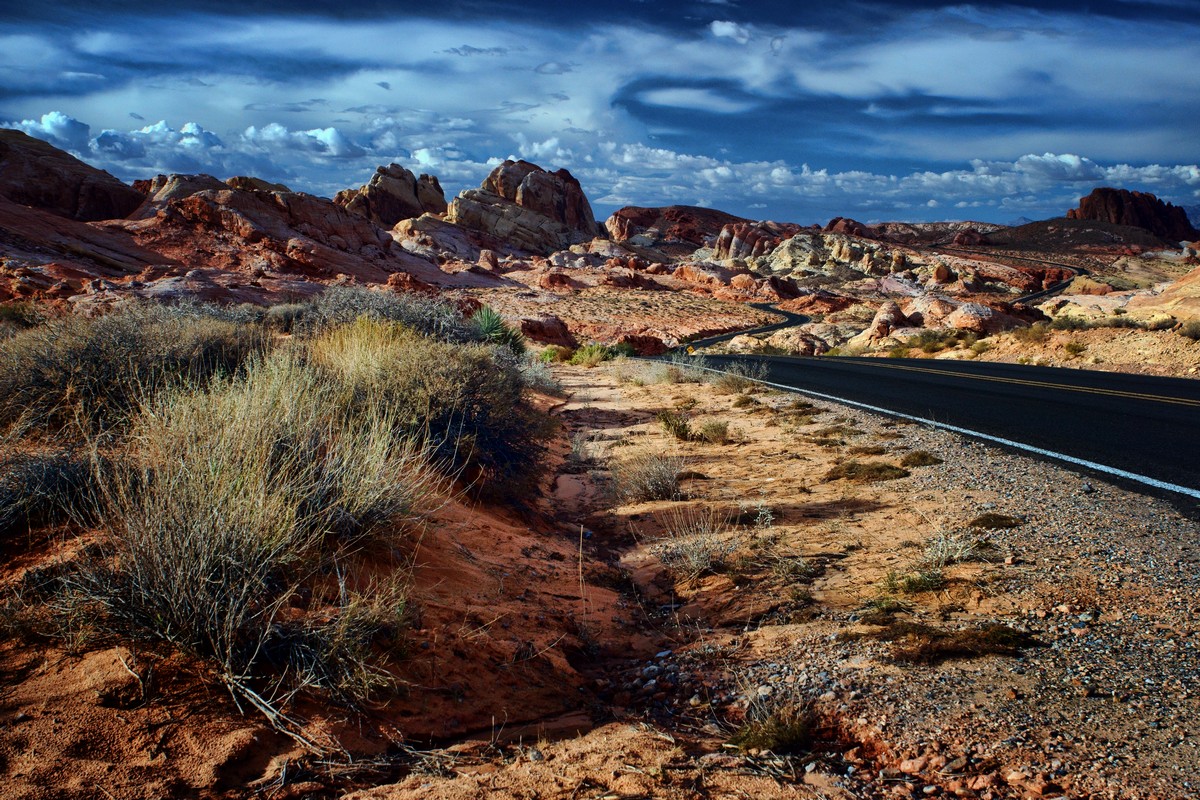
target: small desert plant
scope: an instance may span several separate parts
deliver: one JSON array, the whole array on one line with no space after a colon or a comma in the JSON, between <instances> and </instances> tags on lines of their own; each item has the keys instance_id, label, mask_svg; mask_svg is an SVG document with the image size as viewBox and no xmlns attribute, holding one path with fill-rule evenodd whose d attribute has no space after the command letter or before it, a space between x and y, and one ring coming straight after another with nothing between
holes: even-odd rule
<instances>
[{"instance_id":1,"label":"small desert plant","mask_svg":"<svg viewBox=\"0 0 1200 800\"><path fill-rule=\"evenodd\" d=\"M888 452L887 448L880 446L858 445L849 448L849 453L853 455L858 455L879 456L884 455Z\"/></svg>"},{"instance_id":2,"label":"small desert plant","mask_svg":"<svg viewBox=\"0 0 1200 800\"><path fill-rule=\"evenodd\" d=\"M872 639L892 643L892 658L899 662L935 665L950 659L970 659L989 655L1018 656L1027 648L1043 645L1030 634L999 623L988 623L977 627L952 631L907 621L895 621L878 632L842 634L842 639Z\"/></svg>"},{"instance_id":3,"label":"small desert plant","mask_svg":"<svg viewBox=\"0 0 1200 800\"><path fill-rule=\"evenodd\" d=\"M26 329L34 327L45 321L45 315L35 304L24 302L0 303L0 323L10 324L16 329Z\"/></svg>"},{"instance_id":4,"label":"small desert plant","mask_svg":"<svg viewBox=\"0 0 1200 800\"><path fill-rule=\"evenodd\" d=\"M575 351L571 348L559 345L547 345L537 356L538 360L544 363L564 363L569 361L574 354Z\"/></svg>"},{"instance_id":5,"label":"small desert plant","mask_svg":"<svg viewBox=\"0 0 1200 800\"><path fill-rule=\"evenodd\" d=\"M944 463L942 459L925 450L917 450L907 453L901 460L902 467L910 467L931 466Z\"/></svg>"},{"instance_id":6,"label":"small desert plant","mask_svg":"<svg viewBox=\"0 0 1200 800\"><path fill-rule=\"evenodd\" d=\"M818 717L810 702L802 697L795 685L776 684L763 689L748 675L744 674L734 678L747 702L744 723L728 742L743 751L768 751L780 755L793 754L806 751L812 747L819 725Z\"/></svg>"},{"instance_id":7,"label":"small desert plant","mask_svg":"<svg viewBox=\"0 0 1200 800\"><path fill-rule=\"evenodd\" d=\"M309 306L299 303L285 303L272 306L265 311L264 318L264 324L270 329L284 333L291 333L299 327L306 311Z\"/></svg>"},{"instance_id":8,"label":"small desert plant","mask_svg":"<svg viewBox=\"0 0 1200 800\"><path fill-rule=\"evenodd\" d=\"M922 554L915 564L920 571L938 570L953 564L981 560L991 548L990 543L976 534L961 532L942 531L927 540Z\"/></svg>"},{"instance_id":9,"label":"small desert plant","mask_svg":"<svg viewBox=\"0 0 1200 800\"><path fill-rule=\"evenodd\" d=\"M861 462L854 460L849 460L835 466L828 471L825 477L827 481L845 479L857 482L874 482L908 477L911 473L907 470L885 462Z\"/></svg>"},{"instance_id":10,"label":"small desert plant","mask_svg":"<svg viewBox=\"0 0 1200 800\"><path fill-rule=\"evenodd\" d=\"M650 449L645 449L631 453L612 466L618 494L629 501L674 500L681 497L680 474L685 467L685 460L680 456Z\"/></svg>"},{"instance_id":11,"label":"small desert plant","mask_svg":"<svg viewBox=\"0 0 1200 800\"><path fill-rule=\"evenodd\" d=\"M992 349L992 344L986 341L979 340L970 346L970 350L977 355L981 355L986 352Z\"/></svg>"},{"instance_id":12,"label":"small desert plant","mask_svg":"<svg viewBox=\"0 0 1200 800\"><path fill-rule=\"evenodd\" d=\"M1012 333L1013 338L1020 342L1029 343L1040 343L1048 340L1050 329L1048 323L1040 322L1027 327L1014 329Z\"/></svg>"},{"instance_id":13,"label":"small desert plant","mask_svg":"<svg viewBox=\"0 0 1200 800\"><path fill-rule=\"evenodd\" d=\"M523 382L527 388L553 396L562 396L564 392L562 383L555 378L549 368L547 363L534 358L525 358L518 362L517 368Z\"/></svg>"},{"instance_id":14,"label":"small desert plant","mask_svg":"<svg viewBox=\"0 0 1200 800\"><path fill-rule=\"evenodd\" d=\"M505 322L501 315L489 306L483 306L470 318L481 341L506 347L519 356L524 354L526 350L526 343L523 335Z\"/></svg>"},{"instance_id":15,"label":"small desert plant","mask_svg":"<svg viewBox=\"0 0 1200 800\"><path fill-rule=\"evenodd\" d=\"M1069 356L1074 357L1081 354L1087 350L1087 345L1076 340L1072 340L1064 344L1064 350Z\"/></svg>"},{"instance_id":16,"label":"small desert plant","mask_svg":"<svg viewBox=\"0 0 1200 800\"><path fill-rule=\"evenodd\" d=\"M732 536L723 515L717 509L688 507L674 510L666 516L664 537L654 544L651 550L677 579L692 583L703 575L713 573L723 568L737 547L737 540Z\"/></svg>"},{"instance_id":17,"label":"small desert plant","mask_svg":"<svg viewBox=\"0 0 1200 800\"><path fill-rule=\"evenodd\" d=\"M681 441L689 441L694 436L690 426L690 421L685 413L672 410L662 410L657 415L657 419L664 431L675 439Z\"/></svg>"},{"instance_id":18,"label":"small desert plant","mask_svg":"<svg viewBox=\"0 0 1200 800\"><path fill-rule=\"evenodd\" d=\"M945 576L940 568L931 567L909 571L891 570L884 578L883 586L888 592L895 593L915 594L927 591L935 591L943 587L946 583Z\"/></svg>"},{"instance_id":19,"label":"small desert plant","mask_svg":"<svg viewBox=\"0 0 1200 800\"><path fill-rule=\"evenodd\" d=\"M717 444L722 445L728 443L730 439L729 424L724 421L710 420L703 423L695 433L693 438L712 444Z\"/></svg>"},{"instance_id":20,"label":"small desert plant","mask_svg":"<svg viewBox=\"0 0 1200 800\"><path fill-rule=\"evenodd\" d=\"M579 347L571 356L567 363L577 366L593 367L612 358L613 354L610 348L602 344L596 343L591 343Z\"/></svg>"},{"instance_id":21,"label":"small desert plant","mask_svg":"<svg viewBox=\"0 0 1200 800\"><path fill-rule=\"evenodd\" d=\"M733 408L739 408L756 407L761 405L760 401L749 395L745 394L739 394L733 401Z\"/></svg>"}]
</instances>

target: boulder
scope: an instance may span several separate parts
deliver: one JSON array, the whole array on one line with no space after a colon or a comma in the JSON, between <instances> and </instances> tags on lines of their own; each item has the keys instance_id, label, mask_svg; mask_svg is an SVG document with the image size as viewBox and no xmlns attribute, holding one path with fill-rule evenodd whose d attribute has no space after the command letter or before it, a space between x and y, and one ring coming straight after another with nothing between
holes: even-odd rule
<instances>
[{"instance_id":1,"label":"boulder","mask_svg":"<svg viewBox=\"0 0 1200 800\"><path fill-rule=\"evenodd\" d=\"M888 337L894 330L910 326L911 322L901 310L899 305L893 301L887 301L880 307L871 323L861 336L869 341L877 341Z\"/></svg>"},{"instance_id":2,"label":"boulder","mask_svg":"<svg viewBox=\"0 0 1200 800\"><path fill-rule=\"evenodd\" d=\"M446 212L446 220L453 224L490 235L526 252L546 255L595 238L601 232L579 182L565 169L549 172L529 162L508 160L494 169L479 189L465 191L452 201Z\"/></svg>"},{"instance_id":3,"label":"boulder","mask_svg":"<svg viewBox=\"0 0 1200 800\"><path fill-rule=\"evenodd\" d=\"M862 238L873 238L874 233L873 229L855 220L841 217L835 217L822 229L826 233L834 233Z\"/></svg>"},{"instance_id":4,"label":"boulder","mask_svg":"<svg viewBox=\"0 0 1200 800\"><path fill-rule=\"evenodd\" d=\"M576 347L576 342L565 322L557 316L549 315L522 317L515 321L518 328L526 338L539 343L557 345L567 347Z\"/></svg>"},{"instance_id":5,"label":"boulder","mask_svg":"<svg viewBox=\"0 0 1200 800\"><path fill-rule=\"evenodd\" d=\"M246 191L281 192L292 192L287 186L282 184L269 182L259 178L244 176L235 176L227 179L225 182L230 188Z\"/></svg>"},{"instance_id":6,"label":"boulder","mask_svg":"<svg viewBox=\"0 0 1200 800\"><path fill-rule=\"evenodd\" d=\"M977 303L965 303L946 316L943 322L948 327L965 330L984 335L992 334L1022 326L1026 323L1017 317Z\"/></svg>"},{"instance_id":7,"label":"boulder","mask_svg":"<svg viewBox=\"0 0 1200 800\"><path fill-rule=\"evenodd\" d=\"M16 130L2 129L0 133L0 196L18 204L46 210L61 216L80 221L93 221L125 218L141 205L145 198L140 192L106 172L93 167L43 141Z\"/></svg>"},{"instance_id":8,"label":"boulder","mask_svg":"<svg viewBox=\"0 0 1200 800\"><path fill-rule=\"evenodd\" d=\"M1200 238L1200 233L1192 225L1184 209L1161 200L1152 194L1111 188L1097 188L1088 196L1081 198L1079 207L1068 211L1066 216L1070 219L1100 221L1145 229L1170 242L1193 241Z\"/></svg>"},{"instance_id":9,"label":"boulder","mask_svg":"<svg viewBox=\"0 0 1200 800\"><path fill-rule=\"evenodd\" d=\"M647 334L635 334L627 333L619 336L615 343L619 345L625 344L631 346L636 354L642 356L655 356L663 354L668 348L661 338Z\"/></svg>"},{"instance_id":10,"label":"boulder","mask_svg":"<svg viewBox=\"0 0 1200 800\"><path fill-rule=\"evenodd\" d=\"M349 189L338 192L333 201L351 213L370 220L381 227L391 229L402 220L416 218L425 213L440 214L446 212L447 206L442 187L436 177L422 174L419 178L403 166L394 163L386 166L379 166L367 184L355 189Z\"/></svg>"},{"instance_id":11,"label":"boulder","mask_svg":"<svg viewBox=\"0 0 1200 800\"><path fill-rule=\"evenodd\" d=\"M935 295L923 295L906 302L902 308L904 314L913 325L924 327L939 327L945 319L958 309L960 303Z\"/></svg>"}]
</instances>

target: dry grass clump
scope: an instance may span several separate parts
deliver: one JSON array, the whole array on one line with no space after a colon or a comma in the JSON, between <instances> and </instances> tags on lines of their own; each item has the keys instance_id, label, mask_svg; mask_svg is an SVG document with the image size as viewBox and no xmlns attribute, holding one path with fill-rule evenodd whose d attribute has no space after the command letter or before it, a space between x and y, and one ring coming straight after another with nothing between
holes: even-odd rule
<instances>
[{"instance_id":1,"label":"dry grass clump","mask_svg":"<svg viewBox=\"0 0 1200 800\"><path fill-rule=\"evenodd\" d=\"M778 684L770 686L768 693L761 693L756 683L747 674L736 677L739 688L745 697L747 705L743 724L728 742L742 751L767 751L779 755L795 754L811 750L819 728L819 718L811 702L801 696L797 687Z\"/></svg>"},{"instance_id":2,"label":"dry grass clump","mask_svg":"<svg viewBox=\"0 0 1200 800\"><path fill-rule=\"evenodd\" d=\"M900 463L904 467L912 467L931 466L944 463L942 459L925 450L916 450L905 454Z\"/></svg>"},{"instance_id":3,"label":"dry grass clump","mask_svg":"<svg viewBox=\"0 0 1200 800\"><path fill-rule=\"evenodd\" d=\"M234 373L250 356L263 351L267 343L262 328L218 317L203 306L146 306L130 307L99 318L63 317L0 341L0 426L20 425L45 431L76 424L91 432L124 423L143 398L170 386L201 383L216 375Z\"/></svg>"},{"instance_id":4,"label":"dry grass clump","mask_svg":"<svg viewBox=\"0 0 1200 800\"><path fill-rule=\"evenodd\" d=\"M360 317L353 325L332 329L309 342L312 363L333 376L351 409L389 408L410 434L424 438L436 460L486 494L514 496L536 482L540 470L543 443L551 431L551 419L523 402L524 381L515 358L499 356L500 351L481 345L452 345L414 334L402 325Z\"/></svg>"},{"instance_id":5,"label":"dry grass clump","mask_svg":"<svg viewBox=\"0 0 1200 800\"><path fill-rule=\"evenodd\" d=\"M106 485L99 515L110 533L102 555L88 562L70 582L75 601L95 609L98 627L137 638L162 641L216 664L225 683L242 692L280 650L280 613L296 590L370 538L414 520L439 492L439 480L429 466L429 454L419 440L407 434L405 420L387 406L356 407L346 402L346 388L293 354L285 352L254 362L243 377L222 381L201 392L175 391L145 406L132 427L134 468L117 472ZM304 683L314 669L275 664ZM345 673L338 651L329 650L326 670ZM315 684L330 689L336 681Z\"/></svg>"},{"instance_id":6,"label":"dry grass clump","mask_svg":"<svg viewBox=\"0 0 1200 800\"><path fill-rule=\"evenodd\" d=\"M680 475L687 464L681 456L647 448L630 453L611 467L619 496L630 501L674 500L681 498Z\"/></svg>"},{"instance_id":7,"label":"dry grass clump","mask_svg":"<svg viewBox=\"0 0 1200 800\"><path fill-rule=\"evenodd\" d=\"M673 510L664 519L665 534L650 550L677 579L690 583L704 575L716 572L723 568L739 544L732 535L724 515L714 508L687 507Z\"/></svg>"},{"instance_id":8,"label":"dry grass clump","mask_svg":"<svg viewBox=\"0 0 1200 800\"><path fill-rule=\"evenodd\" d=\"M1180 335L1194 341L1200 341L1200 321L1191 321L1182 324L1177 331Z\"/></svg>"},{"instance_id":9,"label":"dry grass clump","mask_svg":"<svg viewBox=\"0 0 1200 800\"><path fill-rule=\"evenodd\" d=\"M374 291L360 287L329 287L303 305L292 325L292 332L306 336L317 335L327 330L352 323L362 317L377 321L397 323L420 335L450 343L481 342L486 336L479 326L466 319L455 306L440 299L414 293L397 293L389 291Z\"/></svg>"},{"instance_id":10,"label":"dry grass clump","mask_svg":"<svg viewBox=\"0 0 1200 800\"><path fill-rule=\"evenodd\" d=\"M1020 518L1008 515L991 512L987 512L976 517L968 523L968 528L995 529L1009 529L1017 527L1024 524L1024 520Z\"/></svg>"},{"instance_id":11,"label":"dry grass clump","mask_svg":"<svg viewBox=\"0 0 1200 800\"><path fill-rule=\"evenodd\" d=\"M989 655L1018 656L1027 648L1043 645L1030 634L999 623L988 623L978 627L952 631L907 621L895 621L879 631L855 634L842 634L845 639L871 639L893 643L892 658L899 662L935 665L950 659L971 659Z\"/></svg>"},{"instance_id":12,"label":"dry grass clump","mask_svg":"<svg viewBox=\"0 0 1200 800\"><path fill-rule=\"evenodd\" d=\"M718 374L707 373L707 378L718 392L726 394L742 393L757 389L762 381L767 378L767 367L762 363L751 364L733 363L723 365L723 370Z\"/></svg>"},{"instance_id":13,"label":"dry grass clump","mask_svg":"<svg viewBox=\"0 0 1200 800\"><path fill-rule=\"evenodd\" d=\"M897 479L907 477L911 474L908 470L885 462L862 462L855 460L849 460L835 466L828 471L825 476L826 481L845 479L856 482L874 482Z\"/></svg>"},{"instance_id":14,"label":"dry grass clump","mask_svg":"<svg viewBox=\"0 0 1200 800\"><path fill-rule=\"evenodd\" d=\"M711 420L707 420L693 433L696 440L705 442L711 444L723 445L729 443L730 439L730 434L729 425L726 421Z\"/></svg>"},{"instance_id":15,"label":"dry grass clump","mask_svg":"<svg viewBox=\"0 0 1200 800\"><path fill-rule=\"evenodd\" d=\"M73 518L86 519L97 498L96 474L89 460L73 452L63 451L45 454L30 455L20 454L0 461L0 542L6 542L12 537L38 527L65 522Z\"/></svg>"}]
</instances>

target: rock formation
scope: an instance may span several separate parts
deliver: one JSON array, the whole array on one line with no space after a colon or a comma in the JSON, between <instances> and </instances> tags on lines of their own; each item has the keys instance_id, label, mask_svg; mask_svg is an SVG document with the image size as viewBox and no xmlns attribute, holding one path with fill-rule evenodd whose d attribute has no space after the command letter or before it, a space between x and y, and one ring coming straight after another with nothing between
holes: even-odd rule
<instances>
[{"instance_id":1,"label":"rock formation","mask_svg":"<svg viewBox=\"0 0 1200 800\"><path fill-rule=\"evenodd\" d=\"M565 169L549 172L529 162L509 160L495 168L478 190L465 190L447 208L446 220L453 224L489 235L527 252L545 255L594 238L601 232L579 182Z\"/></svg>"},{"instance_id":2,"label":"rock formation","mask_svg":"<svg viewBox=\"0 0 1200 800\"><path fill-rule=\"evenodd\" d=\"M627 206L617 211L606 221L605 226L610 236L614 241L663 250L681 255L712 244L726 225L741 223L747 224L752 221L714 209L686 206L650 207Z\"/></svg>"},{"instance_id":3,"label":"rock formation","mask_svg":"<svg viewBox=\"0 0 1200 800\"><path fill-rule=\"evenodd\" d=\"M805 229L797 224L762 221L753 223L734 223L723 226L717 237L713 250L713 258L717 260L744 260L748 258L765 256L772 252L784 241Z\"/></svg>"},{"instance_id":4,"label":"rock formation","mask_svg":"<svg viewBox=\"0 0 1200 800\"><path fill-rule=\"evenodd\" d=\"M106 172L96 169L47 143L16 130L2 129L0 133L0 195L18 204L47 210L62 216L81 221L89 221L125 218L144 201L143 195Z\"/></svg>"},{"instance_id":5,"label":"rock formation","mask_svg":"<svg viewBox=\"0 0 1200 800\"><path fill-rule=\"evenodd\" d=\"M1152 194L1107 188L1097 188L1088 196L1081 198L1079 208L1068 210L1067 215L1068 219L1095 220L1145 229L1171 242L1200 240L1200 233L1192 225L1184 209L1162 201Z\"/></svg>"},{"instance_id":6,"label":"rock formation","mask_svg":"<svg viewBox=\"0 0 1200 800\"><path fill-rule=\"evenodd\" d=\"M443 190L437 178L423 173L419 178L402 166L394 163L387 166L380 166L367 184L357 189L349 189L338 192L334 199L334 203L345 208L348 212L367 219L386 229L390 229L402 220L416 218L425 213L442 214L448 209Z\"/></svg>"}]
</instances>

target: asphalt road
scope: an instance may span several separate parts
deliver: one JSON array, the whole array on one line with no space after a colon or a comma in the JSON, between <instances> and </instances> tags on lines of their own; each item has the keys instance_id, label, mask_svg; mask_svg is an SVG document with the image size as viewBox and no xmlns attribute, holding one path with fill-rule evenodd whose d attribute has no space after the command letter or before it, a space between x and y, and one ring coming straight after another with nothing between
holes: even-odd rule
<instances>
[{"instance_id":1,"label":"asphalt road","mask_svg":"<svg viewBox=\"0 0 1200 800\"><path fill-rule=\"evenodd\" d=\"M1136 474L1200 492L1200 381L1091 371L991 363L941 361L913 359L814 358L705 355L707 363L718 370L731 362L762 362L772 382L1013 441Z\"/></svg>"}]
</instances>

